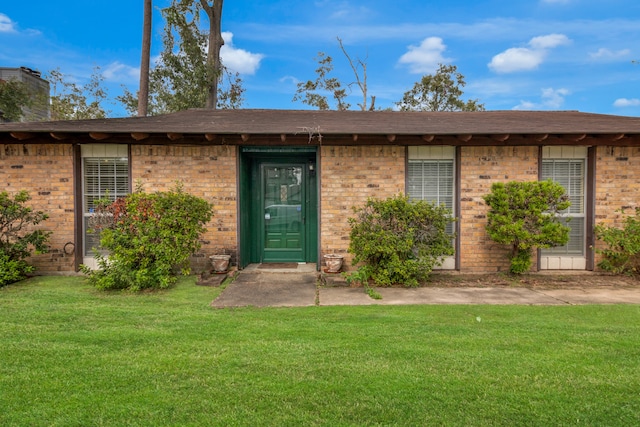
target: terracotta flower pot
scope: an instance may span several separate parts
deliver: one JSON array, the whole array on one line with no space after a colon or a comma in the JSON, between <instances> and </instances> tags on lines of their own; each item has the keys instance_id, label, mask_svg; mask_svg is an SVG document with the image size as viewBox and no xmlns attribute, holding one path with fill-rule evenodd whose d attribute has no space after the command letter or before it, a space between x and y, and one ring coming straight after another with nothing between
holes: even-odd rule
<instances>
[{"instance_id":1,"label":"terracotta flower pot","mask_svg":"<svg viewBox=\"0 0 640 427\"><path fill-rule=\"evenodd\" d=\"M335 254L325 254L324 256L326 267L327 267L325 271L328 273L337 273L341 270L344 258L343 255Z\"/></svg>"},{"instance_id":2,"label":"terracotta flower pot","mask_svg":"<svg viewBox=\"0 0 640 427\"><path fill-rule=\"evenodd\" d=\"M222 254L220 255L213 255L209 257L214 270L217 273L225 273L228 269L231 256Z\"/></svg>"}]
</instances>

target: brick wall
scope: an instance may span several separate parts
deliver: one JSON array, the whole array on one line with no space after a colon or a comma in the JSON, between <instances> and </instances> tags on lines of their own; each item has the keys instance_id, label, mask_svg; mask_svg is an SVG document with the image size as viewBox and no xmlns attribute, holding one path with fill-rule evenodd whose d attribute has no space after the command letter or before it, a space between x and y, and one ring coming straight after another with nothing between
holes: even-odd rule
<instances>
[{"instance_id":1,"label":"brick wall","mask_svg":"<svg viewBox=\"0 0 640 427\"><path fill-rule=\"evenodd\" d=\"M197 267L209 264L205 256L223 249L235 256L237 249L237 152L235 147L223 146L192 147L139 145L132 147L131 163L133 186L139 180L146 191L160 191L170 189L178 179L187 191L212 203L216 212L203 239L202 253L195 259ZM320 256L327 253L340 253L346 256L345 267L350 267L351 255L347 253L350 230L347 219L353 215L352 206L363 206L368 197L386 198L405 191L405 146L368 146L354 147L322 146L320 155L321 175ZM71 144L0 144L0 174L5 190L12 194L24 189L33 197L29 203L34 209L46 211L51 217L40 226L51 231L50 253L34 256L31 261L40 275L73 271L74 257L74 231L73 150ZM538 147L460 147L461 199L459 208L461 249L461 271L465 273L503 271L508 268L507 253L508 249L491 241L485 232L487 207L482 199L494 182L538 180ZM596 148L596 224L620 225L623 217L617 210L623 207L631 213L640 203L637 196L640 191L640 147L604 147Z\"/></svg>"},{"instance_id":2,"label":"brick wall","mask_svg":"<svg viewBox=\"0 0 640 427\"><path fill-rule=\"evenodd\" d=\"M345 255L344 269L349 269L352 257L347 251L349 244L349 231L348 218L353 216L352 206L363 206L369 197L384 199L405 191L405 147L397 146L360 146L356 147L322 146L321 151L321 233L321 259L324 254L336 253Z\"/></svg>"},{"instance_id":3,"label":"brick wall","mask_svg":"<svg viewBox=\"0 0 640 427\"><path fill-rule=\"evenodd\" d=\"M621 227L623 218L628 214L635 214L635 207L640 207L640 147L621 147L601 146L596 148L596 155L595 224ZM596 248L604 247L603 242L596 242ZM596 266L601 257L596 253ZM626 214L619 213L619 209L624 209Z\"/></svg>"},{"instance_id":4,"label":"brick wall","mask_svg":"<svg viewBox=\"0 0 640 427\"><path fill-rule=\"evenodd\" d=\"M0 177L4 190L12 196L22 190L26 190L32 198L26 205L36 210L46 211L50 218L36 227L54 232L49 239L50 251L45 254L35 255L29 261L36 269L36 274L52 274L74 271L74 203L73 180L73 150L70 144L9 144L0 146Z\"/></svg>"},{"instance_id":5,"label":"brick wall","mask_svg":"<svg viewBox=\"0 0 640 427\"><path fill-rule=\"evenodd\" d=\"M461 200L459 212L460 230L460 245L461 271L466 273L477 272L491 272L508 270L509 263L507 259L508 250L505 246L494 243L489 237L486 231L487 220L486 215L488 209L482 197L490 192L492 184L496 182L519 181L534 181L538 179L538 147L461 147Z\"/></svg>"},{"instance_id":6,"label":"brick wall","mask_svg":"<svg viewBox=\"0 0 640 427\"><path fill-rule=\"evenodd\" d=\"M214 214L211 222L206 226L208 230L202 238L203 242L201 253L196 255L191 261L195 272L208 266L208 256L223 250L233 255L232 262L236 263L237 241L237 192L236 169L236 148L229 146L211 146L195 147L173 146L133 146L131 154L132 180L135 189L137 180L143 184L144 192L165 191L175 186L176 181L181 181L188 193L202 198L213 204Z\"/></svg>"}]
</instances>

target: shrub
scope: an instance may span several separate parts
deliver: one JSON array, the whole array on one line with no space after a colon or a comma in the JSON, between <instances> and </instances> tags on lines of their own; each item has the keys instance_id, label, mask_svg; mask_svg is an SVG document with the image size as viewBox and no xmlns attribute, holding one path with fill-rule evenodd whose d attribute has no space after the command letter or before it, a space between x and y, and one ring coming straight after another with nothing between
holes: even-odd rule
<instances>
[{"instance_id":1,"label":"shrub","mask_svg":"<svg viewBox=\"0 0 640 427\"><path fill-rule=\"evenodd\" d=\"M152 288L157 289L167 288L176 281L175 269L180 269L183 274L189 274L189 256L200 249L200 237L207 229L203 226L212 218L212 206L204 200L183 192L182 187L179 185L170 191L147 194L139 190L113 202L101 202L91 224L100 232L100 242L102 249L109 251L107 257L96 251L96 256L100 270L93 271L84 266L82 270L87 274L91 283L99 289L125 289L135 291Z\"/></svg>"},{"instance_id":2,"label":"shrub","mask_svg":"<svg viewBox=\"0 0 640 427\"><path fill-rule=\"evenodd\" d=\"M563 187L554 181L493 183L491 193L484 196L484 200L490 208L487 215L488 221L486 228L491 239L498 243L511 245L510 257L510 273L520 274L529 271L532 265L532 252L534 248L546 248L563 245L568 242L570 228L561 223L558 214L570 206L570 202Z\"/></svg>"},{"instance_id":3,"label":"shrub","mask_svg":"<svg viewBox=\"0 0 640 427\"><path fill-rule=\"evenodd\" d=\"M411 202L407 196L400 195L384 200L370 198L363 208L353 208L356 216L348 220L351 227L349 252L354 254L353 264L363 263L356 274L363 282L371 278L377 285L386 286L394 284L402 284L409 287L418 285L420 281L426 280L435 265L441 265L443 257L454 254L452 243L453 236L446 233L445 228L451 220L450 211L443 206L439 206L423 201Z\"/></svg>"},{"instance_id":4,"label":"shrub","mask_svg":"<svg viewBox=\"0 0 640 427\"><path fill-rule=\"evenodd\" d=\"M40 230L36 230L32 228L48 218L47 214L41 211L35 211L24 204L31 199L25 190L16 193L12 199L7 192L0 192L0 287L25 279L28 273L32 273L33 269L25 260L33 253L45 253L48 249L46 245L51 232Z\"/></svg>"},{"instance_id":5,"label":"shrub","mask_svg":"<svg viewBox=\"0 0 640 427\"><path fill-rule=\"evenodd\" d=\"M604 225L600 224L595 227L596 238L606 243L608 247L605 249L596 249L597 252L602 254L605 258L597 265L604 270L618 274L622 273L636 275L640 273L640 208L636 208L634 215L625 216L622 228Z\"/></svg>"}]
</instances>

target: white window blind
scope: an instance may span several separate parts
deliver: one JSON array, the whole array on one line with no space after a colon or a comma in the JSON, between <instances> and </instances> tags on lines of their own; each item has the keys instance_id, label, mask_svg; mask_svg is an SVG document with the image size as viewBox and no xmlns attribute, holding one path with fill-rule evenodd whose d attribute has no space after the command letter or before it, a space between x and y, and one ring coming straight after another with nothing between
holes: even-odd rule
<instances>
[{"instance_id":1,"label":"white window blind","mask_svg":"<svg viewBox=\"0 0 640 427\"><path fill-rule=\"evenodd\" d=\"M542 180L550 179L560 184L564 187L571 202L571 206L561 214L566 217L571 219L566 225L571 228L569 241L566 245L558 247L546 249L542 251L543 255L558 255L577 256L584 255L585 251L585 159L544 159L542 163Z\"/></svg>"},{"instance_id":2,"label":"white window blind","mask_svg":"<svg viewBox=\"0 0 640 427\"><path fill-rule=\"evenodd\" d=\"M454 169L453 160L409 160L408 166L408 185L409 195L410 199L425 200L439 205L444 204L447 208L453 211L454 207Z\"/></svg>"},{"instance_id":3,"label":"white window blind","mask_svg":"<svg viewBox=\"0 0 640 427\"><path fill-rule=\"evenodd\" d=\"M440 160L409 160L408 165L408 194L411 200L423 200L447 207L455 217L454 192L454 164L453 160ZM446 229L447 233L453 234L453 223L449 223Z\"/></svg>"},{"instance_id":4,"label":"white window blind","mask_svg":"<svg viewBox=\"0 0 640 427\"><path fill-rule=\"evenodd\" d=\"M103 198L108 198L112 201L129 193L129 167L127 158L85 157L83 160L83 200L84 222L84 252L87 256L92 254L92 249L99 247L99 235L96 233L90 233L88 223L90 217L94 211L97 201Z\"/></svg>"},{"instance_id":5,"label":"white window blind","mask_svg":"<svg viewBox=\"0 0 640 427\"><path fill-rule=\"evenodd\" d=\"M84 158L84 209L85 213L93 212L97 200L106 197L112 200L125 195L129 192L129 182L128 163L127 159L113 158Z\"/></svg>"}]
</instances>

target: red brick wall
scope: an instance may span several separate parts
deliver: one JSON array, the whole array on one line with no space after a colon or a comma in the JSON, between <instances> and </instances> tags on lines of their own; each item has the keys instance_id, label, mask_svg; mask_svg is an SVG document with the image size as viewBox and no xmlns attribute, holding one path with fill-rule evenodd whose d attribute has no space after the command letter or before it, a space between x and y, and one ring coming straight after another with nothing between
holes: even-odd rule
<instances>
[{"instance_id":1,"label":"red brick wall","mask_svg":"<svg viewBox=\"0 0 640 427\"><path fill-rule=\"evenodd\" d=\"M26 205L36 210L46 211L50 218L36 227L53 232L49 240L50 249L49 253L33 256L29 262L36 267L36 274L54 274L62 272L74 272L74 203L73 180L73 150L71 144L9 144L0 146L0 178L3 185L3 191L7 191L11 196L22 190L26 190L32 198Z\"/></svg>"},{"instance_id":2,"label":"red brick wall","mask_svg":"<svg viewBox=\"0 0 640 427\"><path fill-rule=\"evenodd\" d=\"M538 179L538 147L461 147L461 200L459 212L460 230L460 245L461 271L469 273L474 272L492 272L508 270L508 250L505 246L494 243L489 237L486 231L487 220L486 215L488 209L482 197L490 192L492 184L496 182L519 181L534 181Z\"/></svg>"},{"instance_id":3,"label":"red brick wall","mask_svg":"<svg viewBox=\"0 0 640 427\"><path fill-rule=\"evenodd\" d=\"M201 253L196 255L193 260L194 271L208 266L208 256L223 250L233 255L233 262L235 262L238 245L237 240L237 210L236 147L227 146L186 147L182 146L133 146L131 153L132 181L134 188L139 181L146 192L165 191L175 186L176 181L182 182L185 191L191 194L202 198L213 204L214 214L212 220L207 226L208 231L203 237Z\"/></svg>"},{"instance_id":4,"label":"red brick wall","mask_svg":"<svg viewBox=\"0 0 640 427\"><path fill-rule=\"evenodd\" d=\"M352 256L347 251L349 244L349 231L348 218L353 216L352 207L364 205L369 197L384 199L405 191L405 147L397 146L363 146L353 147L323 146L320 153L321 163L321 219L321 249L320 258L325 254L336 253L345 255L344 269L350 268Z\"/></svg>"}]
</instances>

